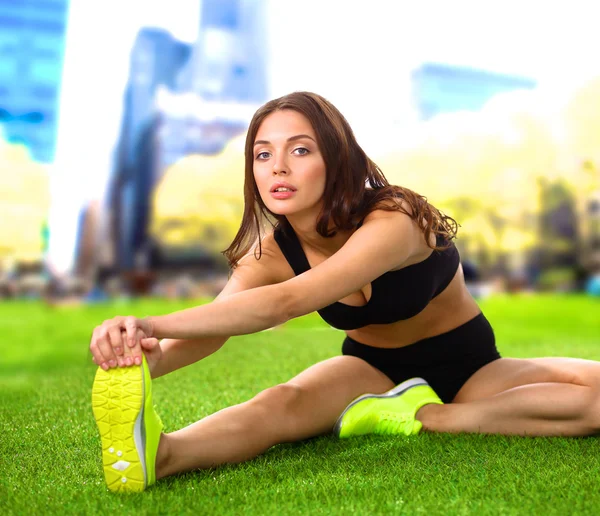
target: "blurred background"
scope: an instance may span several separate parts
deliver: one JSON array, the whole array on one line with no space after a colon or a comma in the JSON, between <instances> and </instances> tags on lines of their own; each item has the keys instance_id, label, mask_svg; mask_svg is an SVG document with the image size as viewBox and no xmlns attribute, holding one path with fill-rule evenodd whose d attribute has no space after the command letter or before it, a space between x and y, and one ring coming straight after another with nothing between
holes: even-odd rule
<instances>
[{"instance_id":1,"label":"blurred background","mask_svg":"<svg viewBox=\"0 0 600 516\"><path fill-rule=\"evenodd\" d=\"M151 296L191 298L216 295L227 281L227 265L220 252L228 246L239 228L243 206L243 142L253 112L267 100L297 90L315 91L329 99L346 115L364 149L381 168L390 182L413 189L460 223L457 242L472 293L482 297L494 292L581 291L600 297L600 86L595 1L546 2L326 0L0 0L0 298L44 298L48 303L93 302L115 297Z\"/></svg>"}]
</instances>

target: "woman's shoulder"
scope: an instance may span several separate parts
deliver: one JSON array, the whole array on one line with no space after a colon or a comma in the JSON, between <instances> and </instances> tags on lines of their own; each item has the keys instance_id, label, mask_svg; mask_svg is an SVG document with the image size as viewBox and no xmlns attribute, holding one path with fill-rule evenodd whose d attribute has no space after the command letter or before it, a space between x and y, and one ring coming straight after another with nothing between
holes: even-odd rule
<instances>
[{"instance_id":1,"label":"woman's shoulder","mask_svg":"<svg viewBox=\"0 0 600 516\"><path fill-rule=\"evenodd\" d=\"M389 219L396 220L398 229L402 231L407 240L407 244L414 250L408 260L412 260L430 252L432 247L436 246L436 236L432 231L429 237L429 246L426 241L424 228L420 226L414 216L410 203L401 197L397 197L383 200L366 215L360 225L372 220L383 219Z\"/></svg>"},{"instance_id":2,"label":"woman's shoulder","mask_svg":"<svg viewBox=\"0 0 600 516\"><path fill-rule=\"evenodd\" d=\"M370 220L374 220L380 218L396 218L399 220L406 220L406 218L413 219L413 211L410 204L406 200L401 197L390 197L377 202L376 206L373 206L360 222L359 226Z\"/></svg>"}]
</instances>

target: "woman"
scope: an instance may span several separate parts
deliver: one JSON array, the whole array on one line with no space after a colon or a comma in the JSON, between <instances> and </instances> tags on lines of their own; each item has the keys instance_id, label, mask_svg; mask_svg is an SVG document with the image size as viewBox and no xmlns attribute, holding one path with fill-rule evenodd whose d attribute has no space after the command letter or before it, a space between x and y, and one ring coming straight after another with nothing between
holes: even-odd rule
<instances>
[{"instance_id":1,"label":"woman","mask_svg":"<svg viewBox=\"0 0 600 516\"><path fill-rule=\"evenodd\" d=\"M226 253L233 270L226 287L212 303L154 318L116 317L95 328L89 349L99 367L93 390L93 409L102 437L104 470L110 490L142 490L161 477L183 471L248 460L279 443L301 440L333 431L342 438L368 433L415 434L422 428L428 431L578 436L596 433L600 424L599 388L600 364L592 361L554 358L518 360L498 356L493 331L465 286L457 249L452 243L457 224L410 190L389 185L381 172L358 145L348 123L333 105L314 93L297 92L269 102L257 111L250 125L245 148L245 209L241 228ZM165 435L151 404L150 380L197 361L219 349L229 337L261 331L316 310L329 324L346 331L342 355L314 365L288 382L263 391L251 400L218 412L179 431ZM263 220L274 222L275 231L261 235Z\"/></svg>"}]
</instances>

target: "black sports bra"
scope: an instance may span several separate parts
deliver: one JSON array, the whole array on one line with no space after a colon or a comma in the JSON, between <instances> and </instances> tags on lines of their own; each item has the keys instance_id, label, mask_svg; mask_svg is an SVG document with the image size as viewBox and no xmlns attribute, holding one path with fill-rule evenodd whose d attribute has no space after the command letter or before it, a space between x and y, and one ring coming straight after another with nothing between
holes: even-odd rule
<instances>
[{"instance_id":1,"label":"black sports bra","mask_svg":"<svg viewBox=\"0 0 600 516\"><path fill-rule=\"evenodd\" d=\"M399 270L386 272L371 282L372 292L369 301L364 306L353 306L336 302L317 311L321 317L333 327L343 330L352 330L372 324L387 324L411 318L423 310L431 300L443 291L453 279L460 262L460 256L454 244L450 242L450 247L442 251L434 250L428 258L418 263L410 265ZM295 232L289 224L275 228L274 237L282 252L296 275L300 275L311 268ZM444 245L446 242L443 236L437 235L436 241L438 246Z\"/></svg>"}]
</instances>

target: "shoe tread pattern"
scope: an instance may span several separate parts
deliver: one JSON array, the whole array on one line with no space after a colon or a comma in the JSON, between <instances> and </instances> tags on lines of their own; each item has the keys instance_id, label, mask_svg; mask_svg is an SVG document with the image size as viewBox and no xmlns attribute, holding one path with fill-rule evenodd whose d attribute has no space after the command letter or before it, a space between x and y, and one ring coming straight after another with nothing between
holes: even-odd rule
<instances>
[{"instance_id":1,"label":"shoe tread pattern","mask_svg":"<svg viewBox=\"0 0 600 516\"><path fill-rule=\"evenodd\" d=\"M138 451L135 444L134 435L135 422L143 407L143 390L142 371L140 366L116 368L105 371L99 367L96 374L92 390L92 403L93 413L100 433L102 445L102 459L105 478L109 490L119 492L143 491L145 486L143 467L139 455L143 450ZM113 464L124 460L130 465L123 471L113 468ZM116 455L118 451L122 452L121 456ZM123 483L122 478L128 479Z\"/></svg>"}]
</instances>

